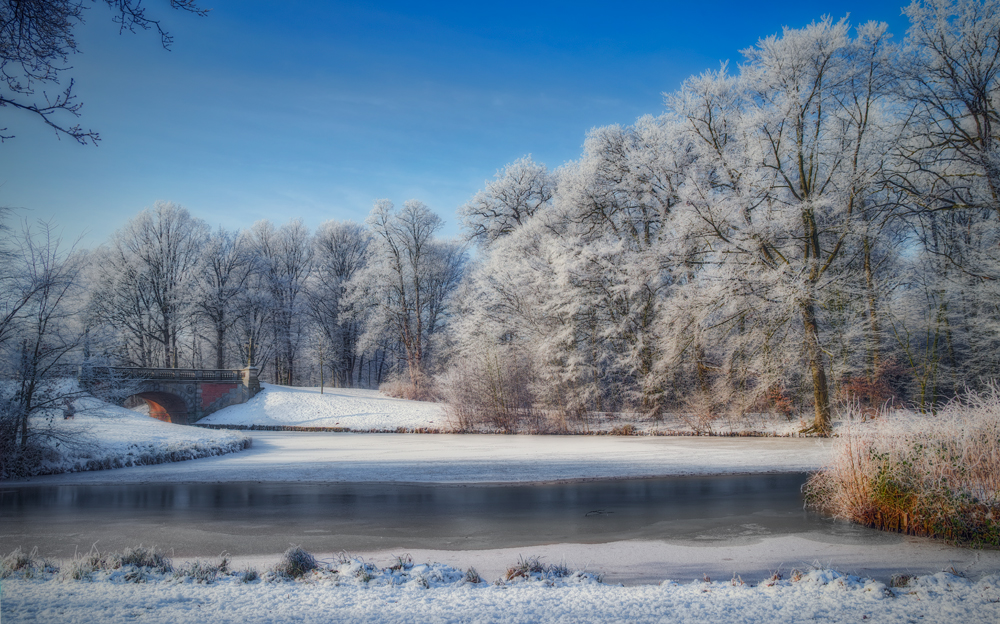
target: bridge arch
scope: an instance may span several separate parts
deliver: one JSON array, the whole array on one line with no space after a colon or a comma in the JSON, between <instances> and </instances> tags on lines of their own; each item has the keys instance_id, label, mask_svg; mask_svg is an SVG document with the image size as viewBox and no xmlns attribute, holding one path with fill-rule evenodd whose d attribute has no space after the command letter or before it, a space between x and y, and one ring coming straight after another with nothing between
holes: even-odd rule
<instances>
[{"instance_id":1,"label":"bridge arch","mask_svg":"<svg viewBox=\"0 0 1000 624\"><path fill-rule=\"evenodd\" d=\"M108 384L131 393L126 403L137 405L140 400L149 405L150 417L176 424L193 424L208 415L227 406L245 403L261 390L255 366L242 369L159 369L153 368L80 366L80 385L86 388L95 388Z\"/></svg>"},{"instance_id":2,"label":"bridge arch","mask_svg":"<svg viewBox=\"0 0 1000 624\"><path fill-rule=\"evenodd\" d=\"M188 408L184 399L175 394L162 391L149 391L138 393L132 396L145 402L149 407L149 416L155 419L176 424L188 424Z\"/></svg>"}]
</instances>

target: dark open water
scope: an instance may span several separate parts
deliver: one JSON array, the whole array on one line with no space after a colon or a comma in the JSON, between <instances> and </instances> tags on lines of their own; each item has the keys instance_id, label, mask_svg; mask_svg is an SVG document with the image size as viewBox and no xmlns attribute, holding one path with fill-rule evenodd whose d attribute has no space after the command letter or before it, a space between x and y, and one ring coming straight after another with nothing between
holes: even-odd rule
<instances>
[{"instance_id":1,"label":"dark open water","mask_svg":"<svg viewBox=\"0 0 1000 624\"><path fill-rule=\"evenodd\" d=\"M0 489L0 553L37 547L44 556L67 557L96 543L100 550L117 550L138 544L155 545L177 556L251 555L280 553L293 543L314 552L359 551L389 548L477 549L514 547L554 543L599 543L630 539L647 539L708 545L741 543L767 536L806 533L830 542L886 542L900 539L805 512L800 491L806 474L783 474L669 478L513 486L463 486L371 484L278 484L254 483L25 487Z\"/></svg>"}]
</instances>

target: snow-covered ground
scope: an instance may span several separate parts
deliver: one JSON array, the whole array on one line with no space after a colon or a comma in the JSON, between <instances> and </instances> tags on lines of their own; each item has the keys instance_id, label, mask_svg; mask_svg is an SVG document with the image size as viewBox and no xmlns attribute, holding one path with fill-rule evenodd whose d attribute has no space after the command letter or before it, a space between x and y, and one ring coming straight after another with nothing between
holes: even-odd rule
<instances>
[{"instance_id":1,"label":"snow-covered ground","mask_svg":"<svg viewBox=\"0 0 1000 624\"><path fill-rule=\"evenodd\" d=\"M239 432L208 430L174 425L156 420L138 412L111 405L93 398L85 397L73 401L77 412L74 418L66 420L58 416L50 420L43 416L38 416L38 429L51 428L52 438L49 444L55 453L37 468L39 474L88 471L170 462L222 455L245 449L250 443L250 436Z\"/></svg>"},{"instance_id":2,"label":"snow-covered ground","mask_svg":"<svg viewBox=\"0 0 1000 624\"><path fill-rule=\"evenodd\" d=\"M203 425L327 428L355 432L452 431L454 427L442 404L398 399L383 395L376 390L327 388L321 393L319 388L290 387L262 384L263 391L245 404L228 407L199 421ZM708 424L696 422L679 414L669 414L657 422L638 414L591 413L583 420L551 424L552 432L594 434L630 431L640 435L690 435L699 430L722 434L747 433L782 436L795 435L806 423L765 415L750 415L732 419L720 418Z\"/></svg>"},{"instance_id":3,"label":"snow-covered ground","mask_svg":"<svg viewBox=\"0 0 1000 624\"><path fill-rule=\"evenodd\" d=\"M310 573L298 581L272 579L243 582L238 574L225 575L208 583L196 583L191 577L173 578L171 573L138 573L128 568L100 574L101 581L57 581L54 577L4 580L2 615L4 622L99 622L107 624L139 622L189 623L354 622L534 622L585 622L758 623L819 621L830 622L1000 622L1000 574L973 580L945 572L909 580L903 587L891 588L882 583L819 568L750 586L734 579L666 581L656 585L622 587L600 583L590 574L557 575L537 573L500 584L468 582L465 571L442 565L416 564L393 570L377 569L358 561L344 561Z\"/></svg>"}]
</instances>

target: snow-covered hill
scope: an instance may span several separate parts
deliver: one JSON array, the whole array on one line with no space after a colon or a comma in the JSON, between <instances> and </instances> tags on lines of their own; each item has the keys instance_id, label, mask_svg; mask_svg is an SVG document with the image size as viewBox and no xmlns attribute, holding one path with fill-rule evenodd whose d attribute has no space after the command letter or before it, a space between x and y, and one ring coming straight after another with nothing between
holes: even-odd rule
<instances>
[{"instance_id":1,"label":"snow-covered hill","mask_svg":"<svg viewBox=\"0 0 1000 624\"><path fill-rule=\"evenodd\" d=\"M380 394L377 390L326 388L321 395L319 388L288 387L263 384L263 391L245 404L231 406L200 420L198 425L280 426L338 428L354 431L387 431L425 429L450 430L446 417L440 404L391 398Z\"/></svg>"}]
</instances>

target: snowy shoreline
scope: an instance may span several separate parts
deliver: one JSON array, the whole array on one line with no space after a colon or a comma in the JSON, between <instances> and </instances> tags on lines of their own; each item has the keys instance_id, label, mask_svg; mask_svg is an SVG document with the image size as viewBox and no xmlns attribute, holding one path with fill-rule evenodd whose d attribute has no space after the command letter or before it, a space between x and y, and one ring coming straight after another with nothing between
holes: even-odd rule
<instances>
[{"instance_id":1,"label":"snowy shoreline","mask_svg":"<svg viewBox=\"0 0 1000 624\"><path fill-rule=\"evenodd\" d=\"M735 574L731 580L703 578L679 583L668 579L656 584L627 587L608 584L589 572L573 572L559 565L541 571L510 574L525 562L519 559L497 583L482 582L479 574L436 563L416 563L400 557L392 567L380 568L362 560L340 558L292 580L270 572L247 582L247 571L203 573L210 562L186 564L181 575L132 565L93 574L93 580L57 580L57 572L22 574L4 581L3 614L20 622L80 621L197 623L204 622L386 622L458 621L509 622L598 622L627 620L631 622L772 622L794 613L794 620L903 622L921 618L936 622L996 621L1000 614L1000 575L985 576L975 581L951 572L897 578L891 584L821 568L775 573L759 583L748 583Z\"/></svg>"},{"instance_id":2,"label":"snowy shoreline","mask_svg":"<svg viewBox=\"0 0 1000 624\"><path fill-rule=\"evenodd\" d=\"M442 403L393 398L374 390L355 388L330 388L282 386L264 383L260 393L244 404L232 406L208 416L194 424L198 427L244 431L277 431L452 434L461 435L525 435L485 429L467 432L457 432ZM797 419L776 418L762 414L748 414L738 418L719 418L708 426L699 426L681 414L667 414L657 421L636 413L594 413L582 418L563 422L560 426L544 427L533 435L620 437L670 436L769 437L814 437L798 433L805 423Z\"/></svg>"},{"instance_id":3,"label":"snowy shoreline","mask_svg":"<svg viewBox=\"0 0 1000 624\"><path fill-rule=\"evenodd\" d=\"M270 432L341 433L402 434L440 435L444 434L465 435L505 435L579 436L596 437L606 436L627 437L719 437L742 438L819 438L823 436L795 432L780 433L754 430L706 432L675 430L646 430L638 429L631 433L620 433L609 430L581 431L545 431L529 433L510 433L499 431L457 431L424 427L398 427L394 429L380 428L365 429L363 428L278 425L207 424L196 423L191 426L214 430L227 430L245 432L263 431Z\"/></svg>"}]
</instances>

